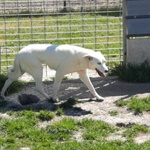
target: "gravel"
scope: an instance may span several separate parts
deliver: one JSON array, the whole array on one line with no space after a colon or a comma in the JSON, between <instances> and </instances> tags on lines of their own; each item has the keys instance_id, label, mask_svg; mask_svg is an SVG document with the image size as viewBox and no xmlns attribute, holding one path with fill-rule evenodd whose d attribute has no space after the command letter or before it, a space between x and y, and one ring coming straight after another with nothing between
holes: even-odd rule
<instances>
[{"instance_id":1,"label":"gravel","mask_svg":"<svg viewBox=\"0 0 150 150\"><path fill-rule=\"evenodd\" d=\"M150 92L150 83L142 84L144 83L130 83L119 81L117 77L106 77L102 78L98 77L92 73L90 73L94 76L91 80L95 88L99 94L106 99L102 102L91 100L92 96L88 89L85 86L75 75L74 77L76 78L63 81L62 82L59 92L59 97L62 102L66 100L71 97L77 98L79 102L69 109L66 109L63 117L71 117L77 119L89 118L103 121L116 126L120 125L127 126L131 124L136 124L150 126L150 122L149 120L150 116L150 112L145 112L140 115L135 115L132 111L128 111L126 107L116 107L115 102L121 99L125 100L134 96L145 97L149 96ZM36 92L34 83L33 82L26 85L22 90L17 93L12 94L7 97L8 98L7 105L2 109L0 113L7 111L13 108L22 109L32 108L37 109L46 109L51 111L55 106L47 100L43 98L40 94ZM26 105L21 105L18 99L18 96L23 94L30 95L34 95L40 100L35 103ZM52 87L53 81L44 81L43 84L44 89L48 94L52 94ZM117 111L119 115L112 116L108 113L111 111ZM150 139L149 133L146 138L145 135L140 135L146 139ZM139 141L141 144L141 138L137 137L136 141Z\"/></svg>"}]
</instances>

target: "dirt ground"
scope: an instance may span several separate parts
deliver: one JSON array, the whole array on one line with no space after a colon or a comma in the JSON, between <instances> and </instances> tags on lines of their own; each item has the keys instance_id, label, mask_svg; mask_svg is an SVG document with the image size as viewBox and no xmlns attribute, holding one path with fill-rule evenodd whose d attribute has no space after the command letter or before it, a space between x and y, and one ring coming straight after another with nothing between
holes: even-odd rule
<instances>
[{"instance_id":1,"label":"dirt ground","mask_svg":"<svg viewBox=\"0 0 150 150\"><path fill-rule=\"evenodd\" d=\"M121 99L124 100L134 96L142 97L146 97L150 95L150 83L144 84L136 84L119 81L117 77L107 77L101 78L95 75L94 74L95 78L91 78L91 80L96 90L101 96L105 97L105 100L103 102L95 101L91 101L92 96L89 91L85 86L78 78L77 76L73 76L76 78L63 81L62 82L59 92L59 96L60 100L64 101L68 99L69 97L73 97L79 99L79 103L74 106L75 107L80 109L69 109L65 110L65 116L67 116L72 117L77 119L90 118L97 120L100 120L114 125L121 124L125 125L129 124L133 124L146 125L150 127L150 113L148 112L144 112L144 113L140 115L135 115L132 111L128 111L126 107L117 107L115 104L116 101ZM51 110L53 108L53 104L44 99L41 95L36 92L34 83L30 83L17 93L12 94L8 96L8 104L6 108L1 109L1 113L6 111L13 107L17 106L19 109L19 107L23 107L25 109L29 107L33 107L41 109L47 109ZM39 102L35 104L23 106L19 103L18 99L18 95L22 95L20 94L33 94L37 96L39 100ZM43 81L43 86L46 93L51 94L52 94L52 89L53 81L45 81L44 83ZM111 111L117 111L119 115L113 116L112 116L108 113ZM147 137L142 137L143 140L150 140L150 135L145 136ZM141 142L141 138L138 139L140 143Z\"/></svg>"}]
</instances>

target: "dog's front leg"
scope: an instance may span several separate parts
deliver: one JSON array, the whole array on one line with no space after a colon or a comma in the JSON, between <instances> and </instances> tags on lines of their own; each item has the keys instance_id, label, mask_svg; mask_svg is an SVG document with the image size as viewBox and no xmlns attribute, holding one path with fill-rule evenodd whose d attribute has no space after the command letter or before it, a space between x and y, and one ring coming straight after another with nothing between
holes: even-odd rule
<instances>
[{"instance_id":1,"label":"dog's front leg","mask_svg":"<svg viewBox=\"0 0 150 150\"><path fill-rule=\"evenodd\" d=\"M95 98L96 96L97 100L99 100L103 101L105 99L99 95L95 90L90 80L88 75L87 70L84 70L77 73L79 73L80 80L81 79L86 86L87 86L90 91L94 96Z\"/></svg>"}]
</instances>

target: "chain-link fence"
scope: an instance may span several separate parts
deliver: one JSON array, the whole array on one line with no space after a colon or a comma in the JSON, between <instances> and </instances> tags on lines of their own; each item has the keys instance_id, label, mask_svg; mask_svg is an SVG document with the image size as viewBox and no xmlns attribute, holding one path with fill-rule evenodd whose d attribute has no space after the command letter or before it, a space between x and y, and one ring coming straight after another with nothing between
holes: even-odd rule
<instances>
[{"instance_id":1,"label":"chain-link fence","mask_svg":"<svg viewBox=\"0 0 150 150\"><path fill-rule=\"evenodd\" d=\"M119 65L122 60L122 48L123 50L122 41L122 0L0 0L0 72L2 73L6 72L7 68L12 65L12 63L17 52L23 47L29 44L34 43L40 43L63 44L72 44L95 50L96 51L101 51L106 57L109 66Z\"/></svg>"}]
</instances>

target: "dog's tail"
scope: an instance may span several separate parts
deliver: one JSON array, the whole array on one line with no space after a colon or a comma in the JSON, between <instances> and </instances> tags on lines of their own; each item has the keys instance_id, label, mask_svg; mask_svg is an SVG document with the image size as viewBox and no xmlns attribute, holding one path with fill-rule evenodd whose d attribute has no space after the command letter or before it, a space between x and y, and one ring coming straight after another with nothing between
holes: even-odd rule
<instances>
[{"instance_id":1,"label":"dog's tail","mask_svg":"<svg viewBox=\"0 0 150 150\"><path fill-rule=\"evenodd\" d=\"M16 60L15 58L14 63L12 67L8 69L7 74L9 79L16 80L22 75L22 72L20 66L20 61L18 56L16 56Z\"/></svg>"}]
</instances>

